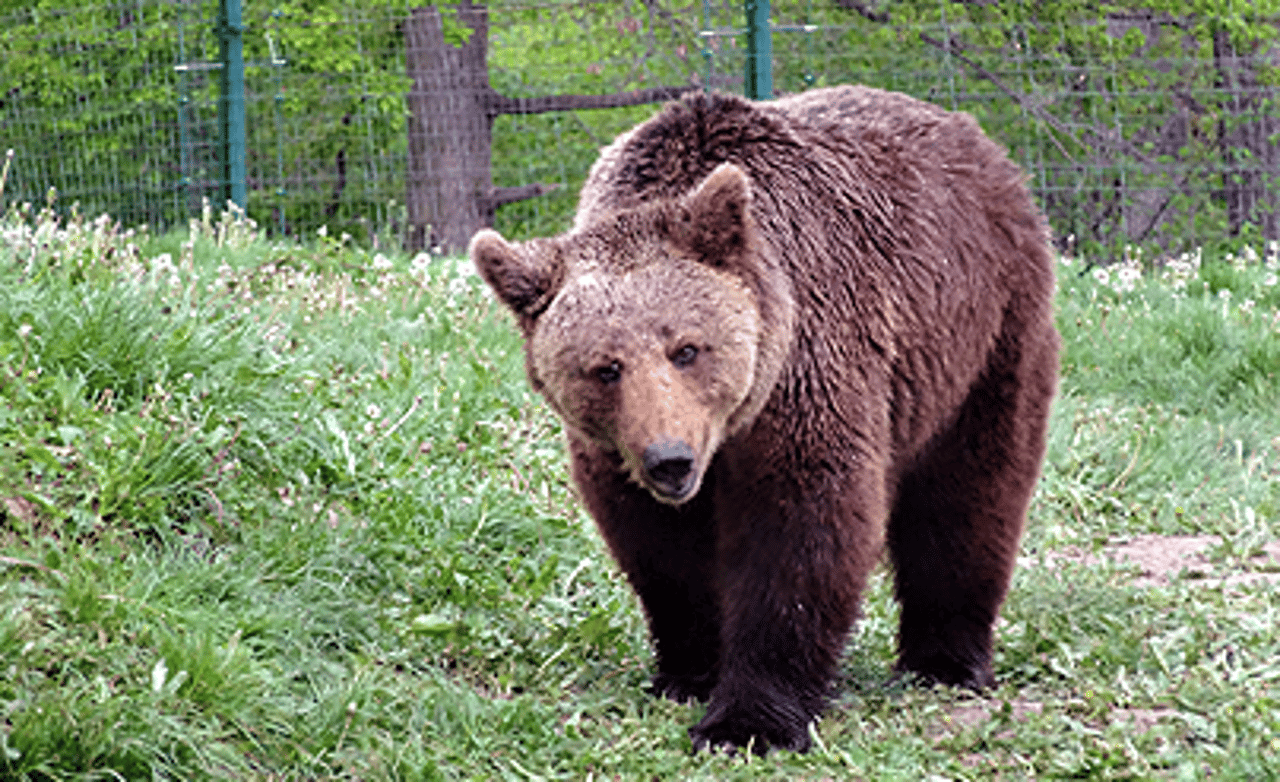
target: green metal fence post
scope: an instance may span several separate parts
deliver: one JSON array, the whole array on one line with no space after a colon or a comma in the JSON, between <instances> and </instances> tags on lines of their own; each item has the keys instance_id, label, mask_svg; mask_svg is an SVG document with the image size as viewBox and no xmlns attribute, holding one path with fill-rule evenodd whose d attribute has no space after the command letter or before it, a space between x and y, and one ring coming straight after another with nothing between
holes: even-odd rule
<instances>
[{"instance_id":1,"label":"green metal fence post","mask_svg":"<svg viewBox=\"0 0 1280 782\"><path fill-rule=\"evenodd\" d=\"M276 48L275 40L271 35L267 35L275 88L274 105L274 116L276 136L277 168L277 185L276 194L278 201L278 229L281 237L285 236L287 227L286 212L286 201L287 191L283 174L284 136L282 113L285 100L282 79L282 67L287 64L287 60L279 55ZM279 37L279 21L283 14L281 10L277 9L272 12L273 24L277 37Z\"/></svg>"},{"instance_id":2,"label":"green metal fence post","mask_svg":"<svg viewBox=\"0 0 1280 782\"><path fill-rule=\"evenodd\" d=\"M773 98L772 71L772 51L769 0L744 0L747 29L747 51L744 90L747 97L756 100L768 100Z\"/></svg>"},{"instance_id":3,"label":"green metal fence post","mask_svg":"<svg viewBox=\"0 0 1280 782\"><path fill-rule=\"evenodd\" d=\"M221 67L219 114L222 154L221 164L225 198L233 202L242 209L246 208L246 164L245 143L246 134L244 65L243 58L243 30L240 0L220 0L219 15L215 29L220 41Z\"/></svg>"}]
</instances>

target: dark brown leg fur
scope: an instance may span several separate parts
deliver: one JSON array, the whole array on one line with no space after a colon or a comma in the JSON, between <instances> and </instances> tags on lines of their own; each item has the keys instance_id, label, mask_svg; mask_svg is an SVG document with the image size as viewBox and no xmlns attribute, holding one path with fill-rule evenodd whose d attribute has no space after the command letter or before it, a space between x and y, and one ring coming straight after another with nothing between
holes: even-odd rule
<instances>
[{"instance_id":1,"label":"dark brown leg fur","mask_svg":"<svg viewBox=\"0 0 1280 782\"><path fill-rule=\"evenodd\" d=\"M805 751L810 746L808 723L823 710L830 681L855 614L865 576L878 553L874 523L867 523L862 507L850 504L845 480L833 474L797 478L797 472L759 461L724 467L735 479L732 489L722 488L717 497L722 539L720 553L723 596L722 668L705 717L689 731L695 747L744 746L754 737L754 750L762 753L771 748Z\"/></svg>"},{"instance_id":2,"label":"dark brown leg fur","mask_svg":"<svg viewBox=\"0 0 1280 782\"><path fill-rule=\"evenodd\" d=\"M1041 341L1004 339L997 343L989 369L966 402L954 426L937 437L917 464L901 478L886 537L895 572L897 597L901 605L898 670L921 675L926 681L982 689L995 684L991 667L992 627L1010 582L1025 515L1039 470L1056 365L1055 342L1050 334Z\"/></svg>"},{"instance_id":3,"label":"dark brown leg fur","mask_svg":"<svg viewBox=\"0 0 1280 782\"><path fill-rule=\"evenodd\" d=\"M705 485L699 496L679 508L660 503L626 477L619 459L606 457L592 445L570 440L574 476L585 501L611 551L639 597L646 612L657 655L657 669L651 691L679 702L707 699L717 680L720 630L719 607L714 587L715 531L710 516L710 493Z\"/></svg>"}]
</instances>

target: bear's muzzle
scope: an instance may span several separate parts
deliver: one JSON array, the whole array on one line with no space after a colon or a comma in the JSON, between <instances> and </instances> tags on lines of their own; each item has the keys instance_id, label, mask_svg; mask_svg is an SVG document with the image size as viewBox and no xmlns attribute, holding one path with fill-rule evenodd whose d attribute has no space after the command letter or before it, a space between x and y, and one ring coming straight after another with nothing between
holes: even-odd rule
<instances>
[{"instance_id":1,"label":"bear's muzzle","mask_svg":"<svg viewBox=\"0 0 1280 782\"><path fill-rule=\"evenodd\" d=\"M646 478L651 488L668 500L681 500L687 497L697 482L694 466L696 456L692 448L682 440L666 439L645 448L643 455L643 466Z\"/></svg>"}]
</instances>

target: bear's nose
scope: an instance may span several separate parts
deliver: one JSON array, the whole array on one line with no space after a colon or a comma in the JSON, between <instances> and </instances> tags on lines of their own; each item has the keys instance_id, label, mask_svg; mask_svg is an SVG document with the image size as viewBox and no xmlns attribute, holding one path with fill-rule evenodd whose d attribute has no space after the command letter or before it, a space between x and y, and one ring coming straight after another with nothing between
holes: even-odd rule
<instances>
[{"instance_id":1,"label":"bear's nose","mask_svg":"<svg viewBox=\"0 0 1280 782\"><path fill-rule=\"evenodd\" d=\"M671 497L680 497L687 491L695 457L692 448L682 440L665 440L649 446L644 450L643 459L645 472L656 488L665 495Z\"/></svg>"}]
</instances>

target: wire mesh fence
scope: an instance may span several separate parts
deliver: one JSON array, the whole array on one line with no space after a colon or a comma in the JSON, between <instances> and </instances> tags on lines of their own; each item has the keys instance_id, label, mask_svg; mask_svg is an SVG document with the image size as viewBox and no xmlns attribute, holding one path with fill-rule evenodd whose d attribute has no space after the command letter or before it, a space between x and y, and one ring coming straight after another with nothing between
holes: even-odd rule
<instances>
[{"instance_id":1,"label":"wire mesh fence","mask_svg":"<svg viewBox=\"0 0 1280 782\"><path fill-rule=\"evenodd\" d=\"M221 68L215 2L138 1L49 8L47 3L9 12L0 22L3 49L0 142L17 149L7 197L41 202L51 186L65 207L77 202L85 212L107 211L128 223L145 222L162 228L182 222L209 198L218 201L223 195L218 122L218 74ZM271 229L293 234L329 221L356 228L387 223L391 199L404 200L405 95L408 91L400 29L404 10L335 4L324 10L264 5L244 8L244 39L248 212Z\"/></svg>"},{"instance_id":2,"label":"wire mesh fence","mask_svg":"<svg viewBox=\"0 0 1280 782\"><path fill-rule=\"evenodd\" d=\"M1062 246L1082 246L1118 256L1128 246L1153 246L1166 251L1233 237L1276 239L1277 132L1276 79L1278 17L1263 15L1254 4L1233 15L1228 3L1163 4L1164 12L1143 5L1098 7L1067 3L889 3L876 6L844 0L832 4L792 3L782 28L800 32L774 39L776 77L782 89L797 90L836 79L874 84L971 113L1023 166Z\"/></svg>"},{"instance_id":3,"label":"wire mesh fence","mask_svg":"<svg viewBox=\"0 0 1280 782\"><path fill-rule=\"evenodd\" d=\"M387 0L315 0L269 3L244 0L247 211L276 234L305 235L323 225L363 241L457 249L461 239L450 221L491 222L512 236L544 234L567 227L579 188L599 148L684 88L741 91L746 60L743 3L738 0L518 0L440 7ZM1135 244L1170 253L1207 242L1280 238L1276 219L1278 20L1251 6L1208 0L1185 9L1089 5L1048 0L1036 4L837 0L777 0L772 3L774 89L778 94L851 81L897 90L972 114L1024 167L1060 243L1105 259ZM0 145L17 150L4 199L39 203L56 187L59 205L163 228L183 223L206 200L223 198L217 107L219 58L216 1L142 0L83 4L38 0L21 5L0 3Z\"/></svg>"}]
</instances>

